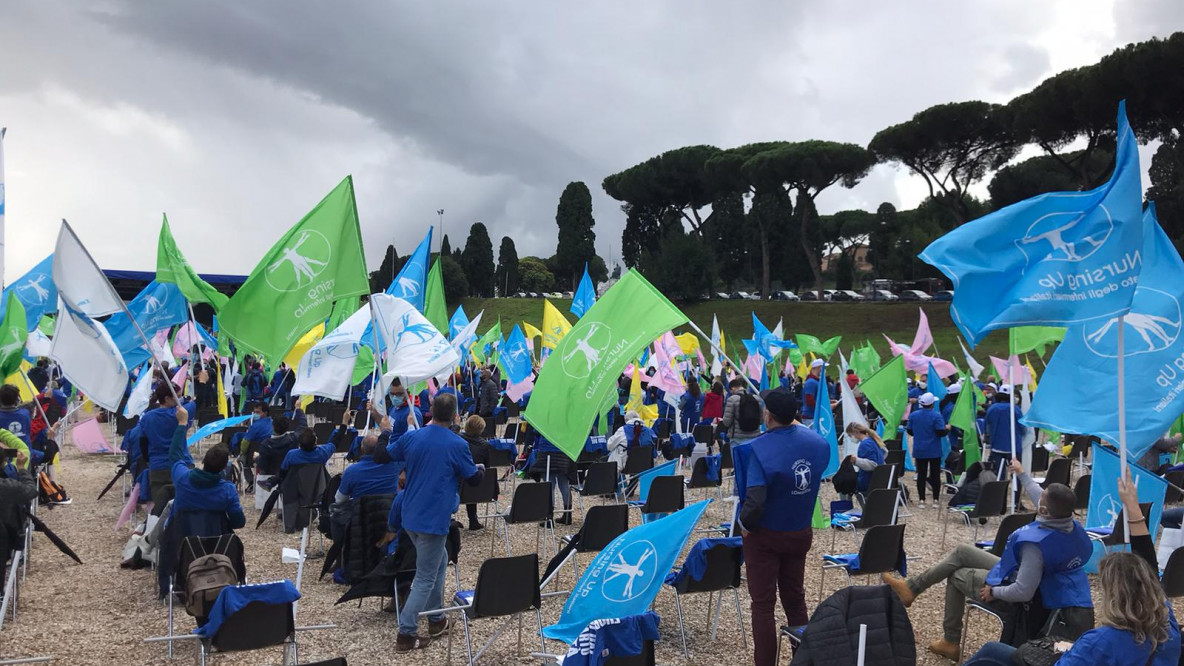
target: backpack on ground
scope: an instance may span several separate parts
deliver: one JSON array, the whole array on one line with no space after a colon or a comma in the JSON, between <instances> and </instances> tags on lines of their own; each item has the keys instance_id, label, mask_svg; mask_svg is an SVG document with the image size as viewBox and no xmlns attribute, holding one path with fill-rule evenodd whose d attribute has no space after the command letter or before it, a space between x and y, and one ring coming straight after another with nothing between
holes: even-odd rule
<instances>
[{"instance_id":1,"label":"backpack on ground","mask_svg":"<svg viewBox=\"0 0 1184 666\"><path fill-rule=\"evenodd\" d=\"M762 410L760 404L756 398L749 393L745 393L740 396L737 412L736 423L737 428L743 432L753 432L759 430L762 420Z\"/></svg>"},{"instance_id":2,"label":"backpack on ground","mask_svg":"<svg viewBox=\"0 0 1184 666\"><path fill-rule=\"evenodd\" d=\"M213 553L203 553L200 557L193 550L193 540L186 540L192 559L186 573L186 599L185 610L189 615L202 618L207 617L222 589L239 583L232 560L224 554L230 543L230 535L221 535Z\"/></svg>"},{"instance_id":3,"label":"backpack on ground","mask_svg":"<svg viewBox=\"0 0 1184 666\"><path fill-rule=\"evenodd\" d=\"M38 477L39 501L44 504L64 504L70 501L63 487L51 480L46 472L39 472Z\"/></svg>"}]
</instances>

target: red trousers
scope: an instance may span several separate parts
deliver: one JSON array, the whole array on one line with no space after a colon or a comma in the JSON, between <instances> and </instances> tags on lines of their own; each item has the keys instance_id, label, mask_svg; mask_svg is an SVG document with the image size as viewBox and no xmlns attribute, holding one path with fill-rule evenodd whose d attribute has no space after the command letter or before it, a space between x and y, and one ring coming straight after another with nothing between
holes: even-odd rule
<instances>
[{"instance_id":1,"label":"red trousers","mask_svg":"<svg viewBox=\"0 0 1184 666\"><path fill-rule=\"evenodd\" d=\"M804 590L804 571L806 558L812 542L813 529L809 528L797 531L778 531L758 528L743 538L743 547L751 605L751 618L755 666L772 666L776 663L777 629L775 618L775 605L779 594L789 626L805 625L808 621Z\"/></svg>"}]
</instances>

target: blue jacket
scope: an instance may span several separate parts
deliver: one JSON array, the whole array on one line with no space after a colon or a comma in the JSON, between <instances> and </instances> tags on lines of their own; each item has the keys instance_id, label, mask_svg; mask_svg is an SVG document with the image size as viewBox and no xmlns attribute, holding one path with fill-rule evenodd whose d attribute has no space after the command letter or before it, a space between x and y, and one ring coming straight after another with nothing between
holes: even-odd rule
<instances>
[{"instance_id":1,"label":"blue jacket","mask_svg":"<svg viewBox=\"0 0 1184 666\"><path fill-rule=\"evenodd\" d=\"M281 469L285 470L294 465L313 464L326 464L335 452L335 445L331 443L316 446L312 451L308 451L298 448L288 451L285 456L281 464Z\"/></svg>"},{"instance_id":2,"label":"blue jacket","mask_svg":"<svg viewBox=\"0 0 1184 666\"><path fill-rule=\"evenodd\" d=\"M1074 642L1073 647L1056 662L1057 666L1146 666L1151 655L1151 642L1136 643L1132 634L1127 631L1107 626L1102 626L1085 633ZM1167 642L1159 645L1151 662L1152 666L1176 666L1180 660L1181 650L1181 637L1177 621L1169 605L1169 634Z\"/></svg>"},{"instance_id":3,"label":"blue jacket","mask_svg":"<svg viewBox=\"0 0 1184 666\"><path fill-rule=\"evenodd\" d=\"M194 468L185 437L186 429L177 425L174 420L174 430L168 459L171 464L171 476L175 491L173 506L174 515L183 512L206 512L225 518L231 530L245 526L245 518L235 486L218 475Z\"/></svg>"},{"instance_id":4,"label":"blue jacket","mask_svg":"<svg viewBox=\"0 0 1184 666\"><path fill-rule=\"evenodd\" d=\"M464 439L442 426L430 425L407 433L391 444L387 450L394 462L405 462L407 484L401 495L405 495L403 527L409 531L439 535L448 535L452 514L459 506L459 483L479 475L473 462L468 444Z\"/></svg>"},{"instance_id":5,"label":"blue jacket","mask_svg":"<svg viewBox=\"0 0 1184 666\"><path fill-rule=\"evenodd\" d=\"M879 465L884 464L885 457L883 452L873 438L869 437L862 440L859 444L856 454L858 458L869 460ZM857 470L857 488L859 492L866 492L870 484L872 473L871 471Z\"/></svg>"},{"instance_id":6,"label":"blue jacket","mask_svg":"<svg viewBox=\"0 0 1184 666\"><path fill-rule=\"evenodd\" d=\"M689 392L683 394L680 400L680 407L681 419L684 427L697 425L699 421L704 399L702 394L697 398L693 397Z\"/></svg>"},{"instance_id":7,"label":"blue jacket","mask_svg":"<svg viewBox=\"0 0 1184 666\"><path fill-rule=\"evenodd\" d=\"M757 527L779 531L797 531L810 527L823 473L830 460L830 447L826 440L809 428L800 425L778 428L767 432L750 441L752 456L747 463L745 487L766 486L765 508L759 526L747 526L750 531Z\"/></svg>"},{"instance_id":8,"label":"blue jacket","mask_svg":"<svg viewBox=\"0 0 1184 666\"><path fill-rule=\"evenodd\" d=\"M1045 608L1052 609L1070 607L1092 607L1089 582L1084 568L1093 553L1092 543L1082 526L1074 521L1074 531L1067 533L1045 527L1037 521L1014 532L1009 538L999 562L987 573L986 584L998 586L1012 581L1020 562L1019 550L1022 544L1033 543L1039 547L1043 558L1044 568L1039 588Z\"/></svg>"},{"instance_id":9,"label":"blue jacket","mask_svg":"<svg viewBox=\"0 0 1184 666\"><path fill-rule=\"evenodd\" d=\"M391 462L383 463L376 463L371 455L361 456L357 462L349 466L344 470L338 492L352 499L369 495L386 494L396 493L398 489L398 476L400 467L395 463Z\"/></svg>"},{"instance_id":10,"label":"blue jacket","mask_svg":"<svg viewBox=\"0 0 1184 666\"><path fill-rule=\"evenodd\" d=\"M422 411L417 407L411 407L407 402L400 406L388 408L388 417L391 419L392 429L389 440L393 442L407 432L409 427L407 421L408 415L411 409L415 409L416 419L421 426L425 424Z\"/></svg>"},{"instance_id":11,"label":"blue jacket","mask_svg":"<svg viewBox=\"0 0 1184 666\"><path fill-rule=\"evenodd\" d=\"M995 402L987 408L985 417L986 431L989 438L992 453L998 453L1010 455L1011 447L1009 405L1005 402ZM1022 413L1018 406L1012 405L1016 418L1015 431L1016 456L1022 458L1022 441L1026 428L1019 422Z\"/></svg>"},{"instance_id":12,"label":"blue jacket","mask_svg":"<svg viewBox=\"0 0 1184 666\"><path fill-rule=\"evenodd\" d=\"M912 436L912 448L911 453L914 459L940 458L942 453L941 439L946 430L946 425L940 413L931 407L918 407L911 412L906 428L908 433Z\"/></svg>"},{"instance_id":13,"label":"blue jacket","mask_svg":"<svg viewBox=\"0 0 1184 666\"><path fill-rule=\"evenodd\" d=\"M169 460L170 450L174 432L177 428L177 421L174 408L159 407L145 412L140 418L139 425L142 435L148 439L149 470L165 470L170 469L171 465Z\"/></svg>"},{"instance_id":14,"label":"blue jacket","mask_svg":"<svg viewBox=\"0 0 1184 666\"><path fill-rule=\"evenodd\" d=\"M815 415L816 404L815 403L817 396L819 384L819 379L811 373L804 382L802 389L802 395L800 411L803 419L813 419Z\"/></svg>"},{"instance_id":15,"label":"blue jacket","mask_svg":"<svg viewBox=\"0 0 1184 666\"><path fill-rule=\"evenodd\" d=\"M14 435L21 439L26 445L30 445L31 419L28 410L20 407L12 409L0 409L0 428L7 430Z\"/></svg>"}]
</instances>

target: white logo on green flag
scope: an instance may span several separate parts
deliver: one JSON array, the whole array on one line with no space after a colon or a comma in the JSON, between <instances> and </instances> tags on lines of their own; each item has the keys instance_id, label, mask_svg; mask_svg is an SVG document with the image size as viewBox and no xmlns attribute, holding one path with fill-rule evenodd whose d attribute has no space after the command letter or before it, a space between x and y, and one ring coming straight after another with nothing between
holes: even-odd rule
<instances>
[{"instance_id":1,"label":"white logo on green flag","mask_svg":"<svg viewBox=\"0 0 1184 666\"><path fill-rule=\"evenodd\" d=\"M563 354L562 361L565 374L574 379L581 379L589 376L601 358L602 353L607 349L612 339L612 330L600 323L592 323L581 335L574 339L570 349Z\"/></svg>"},{"instance_id":2,"label":"white logo on green flag","mask_svg":"<svg viewBox=\"0 0 1184 666\"><path fill-rule=\"evenodd\" d=\"M279 259L270 266L266 275L267 283L278 291L288 292L300 289L311 283L328 267L332 257L332 247L324 235L314 229L301 232L294 246L283 248ZM283 278L288 276L289 267L294 274L295 283Z\"/></svg>"}]
</instances>

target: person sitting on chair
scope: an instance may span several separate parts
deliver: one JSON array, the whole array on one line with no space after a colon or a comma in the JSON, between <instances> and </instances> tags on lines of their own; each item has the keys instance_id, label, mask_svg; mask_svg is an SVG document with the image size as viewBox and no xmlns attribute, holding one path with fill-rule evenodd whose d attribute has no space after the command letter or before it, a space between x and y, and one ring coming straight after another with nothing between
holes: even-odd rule
<instances>
[{"instance_id":1,"label":"person sitting on chair","mask_svg":"<svg viewBox=\"0 0 1184 666\"><path fill-rule=\"evenodd\" d=\"M896 593L907 608L919 594L941 581L946 581L946 595L942 638L930 644L929 651L952 660L959 659L965 600L969 598L988 603L995 602L1023 603L1032 600L1039 588L1045 608L1092 608L1089 583L1084 567L1092 555L1092 544L1084 529L1074 518L1076 495L1067 485L1053 483L1044 492L1036 482L1022 473L1022 467L1017 459L1012 465L1030 498L1038 507L1036 520L1010 535L1001 558L969 544L960 545L935 566L906 580L894 574L883 574L882 578Z\"/></svg>"},{"instance_id":2,"label":"person sitting on chair","mask_svg":"<svg viewBox=\"0 0 1184 666\"><path fill-rule=\"evenodd\" d=\"M175 412L176 426L172 438L169 456L171 467L171 478L175 493L173 500L172 516L184 511L211 511L223 514L230 529L242 528L245 524L245 518L235 485L221 477L229 461L229 450L220 444L211 448L204 455L201 469L195 468L185 439L189 417L188 410L178 408Z\"/></svg>"},{"instance_id":3,"label":"person sitting on chair","mask_svg":"<svg viewBox=\"0 0 1184 666\"><path fill-rule=\"evenodd\" d=\"M652 446L656 444L657 438L652 429L646 426L636 411L628 411L625 416L625 423L609 437L606 444L609 454L609 461L617 462L618 472L623 471L627 458L628 450L641 446ZM657 453L656 447L653 453Z\"/></svg>"},{"instance_id":4,"label":"person sitting on chair","mask_svg":"<svg viewBox=\"0 0 1184 666\"><path fill-rule=\"evenodd\" d=\"M857 492L866 493L870 485L872 473L878 466L884 464L885 458L882 439L876 432L865 425L853 421L846 429L847 435L860 440L856 454L848 456L857 470Z\"/></svg>"}]
</instances>

